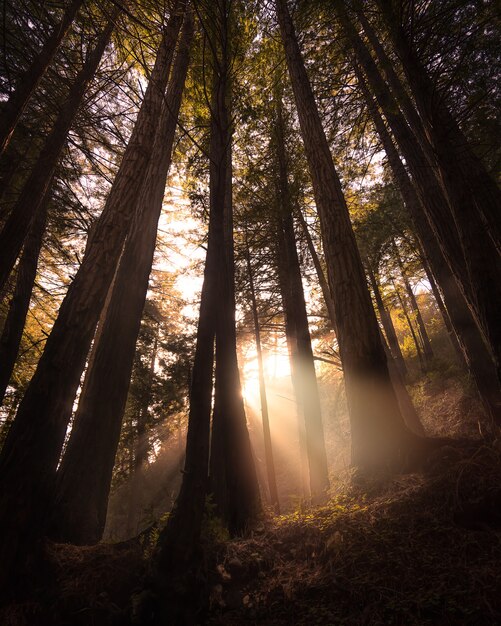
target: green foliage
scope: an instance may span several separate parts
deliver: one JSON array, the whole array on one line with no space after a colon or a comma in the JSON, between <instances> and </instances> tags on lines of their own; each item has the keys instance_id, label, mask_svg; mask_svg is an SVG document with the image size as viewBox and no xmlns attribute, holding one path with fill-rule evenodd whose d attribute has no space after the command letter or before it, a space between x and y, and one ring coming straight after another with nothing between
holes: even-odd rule
<instances>
[{"instance_id":1,"label":"green foliage","mask_svg":"<svg viewBox=\"0 0 501 626\"><path fill-rule=\"evenodd\" d=\"M228 530L221 519L217 514L216 505L213 501L211 493L205 497L205 507L202 525L202 542L207 545L222 543L228 541L230 537Z\"/></svg>"}]
</instances>

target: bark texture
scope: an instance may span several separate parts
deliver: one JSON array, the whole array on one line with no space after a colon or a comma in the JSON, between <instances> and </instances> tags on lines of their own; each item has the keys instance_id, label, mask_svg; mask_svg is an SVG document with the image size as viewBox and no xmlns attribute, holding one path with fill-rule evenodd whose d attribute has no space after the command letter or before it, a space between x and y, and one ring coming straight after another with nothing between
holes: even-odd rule
<instances>
[{"instance_id":1,"label":"bark texture","mask_svg":"<svg viewBox=\"0 0 501 626\"><path fill-rule=\"evenodd\" d=\"M355 66L359 83L375 127L387 156L392 173L414 225L416 235L432 272L442 290L447 311L464 359L477 387L489 420L488 430L492 431L493 426L498 423L501 410L501 391L492 359L466 301L452 274L434 233L426 216L426 211L412 181L409 177L401 160L392 138L368 89L363 76Z\"/></svg>"},{"instance_id":2,"label":"bark texture","mask_svg":"<svg viewBox=\"0 0 501 626\"><path fill-rule=\"evenodd\" d=\"M284 310L286 315L289 332L293 339L291 343L291 357L296 398L301 414L300 419L304 420L304 432L309 472L309 485L312 501L319 501L323 499L329 487L329 479L320 401L307 315L306 305L294 229L292 200L290 196L287 157L285 145L285 129L282 108L281 96L277 92L275 99L274 141L278 169L277 184L277 226L278 260L281 269Z\"/></svg>"},{"instance_id":3,"label":"bark texture","mask_svg":"<svg viewBox=\"0 0 501 626\"><path fill-rule=\"evenodd\" d=\"M60 308L59 313L35 373L27 389L7 438L0 457L0 500L1 560L0 581L4 581L8 571L17 562L21 568L31 547L44 534L48 511L45 503L51 499L51 490L75 396L98 319L119 258L130 222L136 207L140 184L146 172L163 99L174 48L183 15L182 7L177 6L166 29L136 123L114 182L81 265Z\"/></svg>"},{"instance_id":4,"label":"bark texture","mask_svg":"<svg viewBox=\"0 0 501 626\"><path fill-rule=\"evenodd\" d=\"M189 50L193 34L193 22L190 12L186 19L157 131L149 168L145 177L136 212L113 283L111 296L86 375L71 435L58 472L51 535L55 540L79 545L96 543L101 539L104 529L113 469L130 382L137 338L139 332L156 242L158 222L160 216L176 127L189 60Z\"/></svg>"},{"instance_id":5,"label":"bark texture","mask_svg":"<svg viewBox=\"0 0 501 626\"><path fill-rule=\"evenodd\" d=\"M386 358L354 236L346 204L321 122L285 0L276 0L277 14L293 89L317 207L319 213L330 288L335 305L341 358L344 372L352 432L352 456L354 464L367 468L384 466L397 461L403 451L409 449L411 434L405 427L391 383Z\"/></svg>"}]
</instances>

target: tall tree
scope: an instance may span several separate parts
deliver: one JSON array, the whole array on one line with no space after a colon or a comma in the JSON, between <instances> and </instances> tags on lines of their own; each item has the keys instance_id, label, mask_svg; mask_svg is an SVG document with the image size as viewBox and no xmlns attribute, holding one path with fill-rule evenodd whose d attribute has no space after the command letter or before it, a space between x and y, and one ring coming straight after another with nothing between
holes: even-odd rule
<instances>
[{"instance_id":1,"label":"tall tree","mask_svg":"<svg viewBox=\"0 0 501 626\"><path fill-rule=\"evenodd\" d=\"M66 142L68 134L90 82L95 74L106 47L109 42L119 11L115 10L113 15L100 35L93 49L89 52L82 68L79 72L69 91L67 99L63 104L52 128L10 214L0 233L0 247L3 251L0 263L0 291L4 286L16 261L33 218L36 214L45 195Z\"/></svg>"},{"instance_id":2,"label":"tall tree","mask_svg":"<svg viewBox=\"0 0 501 626\"><path fill-rule=\"evenodd\" d=\"M320 402L304 293L294 230L292 199L290 195L289 175L285 142L285 128L280 89L278 86L275 90L274 103L273 142L277 169L276 182L278 263L280 267L284 309L292 353L291 360L296 398L301 411L300 419L304 421L305 440L309 471L310 494L313 501L319 501L324 497L329 487L329 480Z\"/></svg>"},{"instance_id":3,"label":"tall tree","mask_svg":"<svg viewBox=\"0 0 501 626\"><path fill-rule=\"evenodd\" d=\"M147 173L145 177L136 212L112 287L112 291L91 357L69 441L58 471L51 534L56 540L77 544L91 544L100 541L104 528L113 468L132 370L134 355L155 247L158 222L160 216L176 127L188 65L190 47L193 34L193 18L190 10L186 16L180 42L159 123Z\"/></svg>"},{"instance_id":4,"label":"tall tree","mask_svg":"<svg viewBox=\"0 0 501 626\"><path fill-rule=\"evenodd\" d=\"M46 225L47 211L50 200L53 183L50 183L33 221L23 247L23 251L17 268L16 281L9 308L0 339L0 406L3 402L7 387L13 371L18 354L35 281L41 248Z\"/></svg>"},{"instance_id":5,"label":"tall tree","mask_svg":"<svg viewBox=\"0 0 501 626\"><path fill-rule=\"evenodd\" d=\"M367 271L381 321L389 346L391 352L397 363L403 378L407 377L407 368L400 347L394 326L392 321L390 312L386 309L376 275L369 263L366 264Z\"/></svg>"},{"instance_id":6,"label":"tall tree","mask_svg":"<svg viewBox=\"0 0 501 626\"><path fill-rule=\"evenodd\" d=\"M385 115L409 168L431 225L439 241L444 255L492 352L499 378L500 373L501 329L498 319L498 311L501 306L501 259L496 252L490 239L484 241L486 232L473 204L463 202L464 198L457 199L455 187L452 194L447 186L447 199L443 193L442 188L418 142L413 134L388 86L383 79L369 51L351 23L343 6L338 4L336 10L344 31L367 78L368 83Z\"/></svg>"},{"instance_id":7,"label":"tall tree","mask_svg":"<svg viewBox=\"0 0 501 626\"><path fill-rule=\"evenodd\" d=\"M22 76L6 103L2 107L2 114L0 122L0 155L4 152L10 140L17 123L40 80L46 71L65 36L70 28L79 9L83 3L83 0L70 0L59 23L54 28L52 32L44 44Z\"/></svg>"},{"instance_id":8,"label":"tall tree","mask_svg":"<svg viewBox=\"0 0 501 626\"><path fill-rule=\"evenodd\" d=\"M412 437L405 427L391 383L386 360L360 257L355 240L346 203L325 135L285 0L276 0L276 9L294 94L317 207L319 212L330 287L335 306L341 359L343 366L352 433L352 457L354 464L366 468L384 466L397 461L402 451L409 449Z\"/></svg>"},{"instance_id":9,"label":"tall tree","mask_svg":"<svg viewBox=\"0 0 501 626\"><path fill-rule=\"evenodd\" d=\"M50 500L50 492L60 455L75 396L95 329L136 205L141 182L146 172L158 122L173 53L184 11L184 3L180 2L173 7L135 125L113 184L81 265L62 304L35 373L21 403L4 445L0 458L1 476L0 480L1 504L0 522L1 534L1 561L0 580L4 582L11 567L23 567L30 549L44 533L47 516L46 500Z\"/></svg>"},{"instance_id":10,"label":"tall tree","mask_svg":"<svg viewBox=\"0 0 501 626\"><path fill-rule=\"evenodd\" d=\"M388 162L406 208L411 216L420 245L443 292L446 307L465 360L472 375L492 426L497 422L501 404L501 394L492 359L466 301L454 278L429 222L423 203L428 200L418 195L415 187L416 181L411 180L401 160L395 145L362 74L355 64L355 69L359 85L375 127L387 156Z\"/></svg>"},{"instance_id":11,"label":"tall tree","mask_svg":"<svg viewBox=\"0 0 501 626\"><path fill-rule=\"evenodd\" d=\"M277 513L280 513L280 506L277 486L272 444L265 378L261 340L261 336L259 314L254 281L254 277L249 246L248 238L246 233L245 243L246 247L245 253L249 282L251 303L254 332L258 365L258 373L262 420L263 424L263 433L265 457L270 501Z\"/></svg>"},{"instance_id":12,"label":"tall tree","mask_svg":"<svg viewBox=\"0 0 501 626\"><path fill-rule=\"evenodd\" d=\"M381 10L400 60L430 141L436 153L445 186L452 200L458 206L455 218L460 224L464 218L467 229L474 216L471 207L476 206L484 218L487 227L482 229L491 236L494 245L501 254L501 191L480 160L472 150L467 139L457 123L417 55L408 39L395 11L391 0L376 0Z\"/></svg>"},{"instance_id":13,"label":"tall tree","mask_svg":"<svg viewBox=\"0 0 501 626\"><path fill-rule=\"evenodd\" d=\"M210 467L211 487L218 510L232 533L242 532L255 517L259 509L259 492L246 421L245 410L241 391L237 357L235 313L232 175L232 63L234 52L232 40L236 17L235 8L230 0L218 0L207 12L209 35L211 40L213 77L210 134L210 209L217 217L217 233L220 237L217 257L218 271L217 289L220 305L216 323L216 361L214 406L212 422L211 457Z\"/></svg>"}]
</instances>

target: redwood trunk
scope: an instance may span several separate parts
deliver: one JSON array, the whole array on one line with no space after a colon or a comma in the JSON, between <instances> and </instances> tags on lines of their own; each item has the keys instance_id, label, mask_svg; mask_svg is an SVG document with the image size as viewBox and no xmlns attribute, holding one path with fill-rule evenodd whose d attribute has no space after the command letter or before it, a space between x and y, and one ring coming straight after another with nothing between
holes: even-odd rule
<instances>
[{"instance_id":1,"label":"redwood trunk","mask_svg":"<svg viewBox=\"0 0 501 626\"><path fill-rule=\"evenodd\" d=\"M501 254L501 191L493 178L471 148L464 134L446 106L444 99L437 91L426 70L412 49L393 11L390 0L377 0L389 27L390 35L394 44L431 143L435 151L443 177L443 181L457 209L456 219L460 220L468 231L468 223L472 228L471 219L477 220L473 210L475 204L487 224L487 229L497 250Z\"/></svg>"},{"instance_id":2,"label":"redwood trunk","mask_svg":"<svg viewBox=\"0 0 501 626\"><path fill-rule=\"evenodd\" d=\"M229 37L231 3L226 0L220 0L217 4L217 24L214 30L213 49L214 84L211 112L210 171L210 210L214 217L217 252L217 289L219 308L216 323L216 365L214 409L212 423L211 458L210 464L211 488L218 511L232 534L243 532L255 518L260 508L259 491L241 391L237 357L235 317L233 229L231 142L232 144L230 55L231 48Z\"/></svg>"},{"instance_id":3,"label":"redwood trunk","mask_svg":"<svg viewBox=\"0 0 501 626\"><path fill-rule=\"evenodd\" d=\"M464 358L473 377L490 421L490 427L499 420L501 409L501 391L492 360L465 299L452 275L433 231L427 219L419 197L405 169L388 130L360 72L355 67L359 83L376 129L386 153L393 176L399 188L405 205L414 224L419 242L432 271L438 282L444 295L445 305Z\"/></svg>"},{"instance_id":4,"label":"redwood trunk","mask_svg":"<svg viewBox=\"0 0 501 626\"><path fill-rule=\"evenodd\" d=\"M284 301L286 305L286 316L291 319L289 324L294 330L294 341L291 345L295 387L298 403L303 412L306 451L308 460L310 493L313 502L322 500L329 487L329 480L320 402L305 300L294 230L292 201L289 190L288 169L285 145L285 133L281 97L277 92L275 99L275 111L276 115L274 133L276 156L278 168L278 186L277 190L278 210L278 237L280 252L279 262L282 266L282 273L284 286L288 293Z\"/></svg>"},{"instance_id":5,"label":"redwood trunk","mask_svg":"<svg viewBox=\"0 0 501 626\"><path fill-rule=\"evenodd\" d=\"M429 365L434 356L433 350L428 335L416 298L401 259L397 246L394 244L393 246L405 288L417 325L423 349L423 355L426 362Z\"/></svg>"},{"instance_id":6,"label":"redwood trunk","mask_svg":"<svg viewBox=\"0 0 501 626\"><path fill-rule=\"evenodd\" d=\"M158 222L160 216L182 94L188 66L189 52L193 31L192 20L187 17L153 148L150 164L138 202L138 208L122 255L103 323L100 328L86 376L69 442L58 472L51 536L58 541L79 544L91 544L100 541L104 529L113 468L131 376L137 338L139 332L156 242Z\"/></svg>"},{"instance_id":7,"label":"redwood trunk","mask_svg":"<svg viewBox=\"0 0 501 626\"><path fill-rule=\"evenodd\" d=\"M293 89L317 207L319 212L330 287L335 306L341 359L343 365L352 432L352 458L354 463L367 469L392 464L410 444L411 434L405 427L390 379L385 353L381 341L378 327L343 193L324 132L285 0L276 0L277 14Z\"/></svg>"},{"instance_id":8,"label":"redwood trunk","mask_svg":"<svg viewBox=\"0 0 501 626\"><path fill-rule=\"evenodd\" d=\"M157 58L134 129L86 254L62 304L36 371L20 405L1 454L0 502L1 558L0 582L5 580L8 571L17 562L21 568L31 547L44 535L48 511L46 504L51 498L51 490L75 396L98 319L120 255L129 224L135 209L141 182L145 175L161 108L171 60L183 13L176 11L171 19L162 41Z\"/></svg>"},{"instance_id":9,"label":"redwood trunk","mask_svg":"<svg viewBox=\"0 0 501 626\"><path fill-rule=\"evenodd\" d=\"M442 177L447 193L447 201L443 195L440 185L430 170L428 162L415 137L406 123L388 87L382 78L367 48L348 19L340 4L338 14L346 34L365 73L378 102L388 121L416 183L420 198L446 258L493 355L498 375L501 380L501 325L498 320L501 307L501 259L490 238L484 237L487 232L474 205L468 201L462 187L455 184L446 176Z\"/></svg>"},{"instance_id":10,"label":"redwood trunk","mask_svg":"<svg viewBox=\"0 0 501 626\"><path fill-rule=\"evenodd\" d=\"M384 303L376 276L367 263L367 269L370 282L373 292L383 328L385 332L391 353L396 362L402 377L405 381L408 373L404 358L401 351L400 346L392 320L391 316Z\"/></svg>"}]
</instances>

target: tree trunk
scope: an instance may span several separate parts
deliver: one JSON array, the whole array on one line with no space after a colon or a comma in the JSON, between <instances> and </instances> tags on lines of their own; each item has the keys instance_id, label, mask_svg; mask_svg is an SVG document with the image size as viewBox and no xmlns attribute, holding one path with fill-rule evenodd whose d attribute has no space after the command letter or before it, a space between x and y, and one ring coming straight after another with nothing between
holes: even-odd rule
<instances>
[{"instance_id":1,"label":"tree trunk","mask_svg":"<svg viewBox=\"0 0 501 626\"><path fill-rule=\"evenodd\" d=\"M266 389L261 342L259 318L250 253L246 235L246 259L249 282L256 348L258 364L260 397L263 428L263 432L264 446L270 502L274 508L276 513L280 514L280 508L272 446Z\"/></svg>"},{"instance_id":2,"label":"tree trunk","mask_svg":"<svg viewBox=\"0 0 501 626\"><path fill-rule=\"evenodd\" d=\"M426 365L420 343L417 336L415 331L414 326L409 315L407 305L398 288L392 280L392 283L398 300L400 304L410 332L415 346L417 355L420 365L421 371L424 372L426 371Z\"/></svg>"},{"instance_id":3,"label":"tree trunk","mask_svg":"<svg viewBox=\"0 0 501 626\"><path fill-rule=\"evenodd\" d=\"M456 354L463 366L468 366L456 335L448 312L444 303L443 299L422 249L420 249L419 252L420 260L431 288L432 292L446 329L450 341Z\"/></svg>"},{"instance_id":4,"label":"tree trunk","mask_svg":"<svg viewBox=\"0 0 501 626\"><path fill-rule=\"evenodd\" d=\"M160 216L176 127L189 60L189 50L193 34L193 23L188 13L158 127L149 167L138 202L138 206L113 285L112 293L86 375L71 435L58 472L51 536L58 541L78 544L91 544L99 541L104 530L112 473L131 376L137 337L139 332L156 242L158 222Z\"/></svg>"},{"instance_id":5,"label":"tree trunk","mask_svg":"<svg viewBox=\"0 0 501 626\"><path fill-rule=\"evenodd\" d=\"M64 13L61 20L55 27L53 31L43 46L21 78L18 84L6 103L2 106L0 126L0 156L4 152L20 117L36 87L48 68L63 39L71 26L83 0L71 0Z\"/></svg>"},{"instance_id":6,"label":"tree trunk","mask_svg":"<svg viewBox=\"0 0 501 626\"><path fill-rule=\"evenodd\" d=\"M424 436L425 432L423 425L410 396L399 368L395 359L393 358L388 345L384 337L381 332L381 340L385 349L387 357L389 370L392 382L405 423L408 428L417 435Z\"/></svg>"},{"instance_id":7,"label":"tree trunk","mask_svg":"<svg viewBox=\"0 0 501 626\"><path fill-rule=\"evenodd\" d=\"M357 17L361 24L369 42L376 55L381 70L398 104L429 162L430 166L437 168L436 156L428 139L421 119L413 103L395 69L393 61L389 58L375 31L364 13L361 3L357 0L355 3Z\"/></svg>"},{"instance_id":8,"label":"tree trunk","mask_svg":"<svg viewBox=\"0 0 501 626\"><path fill-rule=\"evenodd\" d=\"M286 314L292 320L290 325L294 328L294 338L292 358L294 365L295 388L298 393L297 399L303 413L307 457L309 470L310 494L313 502L319 502L324 498L329 486L329 480L320 402L305 300L294 230L292 201L289 190L288 169L285 141L285 131L281 98L280 93L275 93L275 110L274 139L278 172L277 198L278 202L278 238L280 249L280 263L283 263L283 274L288 295L285 301L287 307Z\"/></svg>"},{"instance_id":9,"label":"tree trunk","mask_svg":"<svg viewBox=\"0 0 501 626\"><path fill-rule=\"evenodd\" d=\"M394 13L390 0L378 0L378 4L388 25L389 32L402 65L431 144L435 150L443 177L443 181L457 209L457 218L464 219L466 230L474 217L472 208L475 204L488 226L480 231L489 233L496 248L501 254L501 191L480 160L474 153L459 126L447 107L443 98L432 82L426 70L414 53Z\"/></svg>"},{"instance_id":10,"label":"tree trunk","mask_svg":"<svg viewBox=\"0 0 501 626\"><path fill-rule=\"evenodd\" d=\"M335 310L334 303L330 292L328 283L318 255L316 250L307 224L301 210L296 212L306 240L307 246L316 271L317 276L322 292L332 326L333 331L336 333Z\"/></svg>"},{"instance_id":11,"label":"tree trunk","mask_svg":"<svg viewBox=\"0 0 501 626\"><path fill-rule=\"evenodd\" d=\"M0 339L0 406L2 405L9 382L16 362L23 333L37 271L39 257L46 225L47 206L50 202L53 182L48 188L29 231L17 269L16 283Z\"/></svg>"},{"instance_id":12,"label":"tree trunk","mask_svg":"<svg viewBox=\"0 0 501 626\"><path fill-rule=\"evenodd\" d=\"M488 417L488 430L492 431L494 424L499 422L499 415L501 411L501 392L495 369L489 352L486 347L470 309L449 268L422 206L422 200L418 196L401 160L389 132L357 66L355 66L357 77L375 127L387 156L393 176L399 188L405 205L411 216L419 242L433 273L442 289L446 307L464 358L475 382Z\"/></svg>"},{"instance_id":13,"label":"tree trunk","mask_svg":"<svg viewBox=\"0 0 501 626\"><path fill-rule=\"evenodd\" d=\"M144 483L145 471L148 465L148 455L150 448L147 425L151 400L153 380L158 349L158 339L159 329L157 324L155 330L155 334L149 368L149 377L147 390L145 396L142 400L137 418L135 442L134 447L134 457L132 473L130 480L130 497L128 506L126 528L127 532L127 536L134 536L138 531L138 524L140 521L140 514L143 508L143 500L141 496Z\"/></svg>"},{"instance_id":14,"label":"tree trunk","mask_svg":"<svg viewBox=\"0 0 501 626\"><path fill-rule=\"evenodd\" d=\"M232 135L231 106L231 47L229 36L231 3L226 0L219 0L216 10L217 22L214 29L213 48L214 83L211 110L210 171L210 210L215 216L218 240L217 259L217 288L219 308L216 324L216 365L214 411L212 421L212 430L210 471L211 489L218 512L232 534L242 533L260 510L259 489L247 426L238 370L235 319L232 182L232 158L231 151Z\"/></svg>"},{"instance_id":15,"label":"tree trunk","mask_svg":"<svg viewBox=\"0 0 501 626\"><path fill-rule=\"evenodd\" d=\"M403 380L405 380L408 374L407 367L403 356L400 347L394 326L391 317L390 313L386 308L381 293L378 282L374 273L368 262L366 266L376 303L376 304L389 346L390 351L394 358Z\"/></svg>"},{"instance_id":16,"label":"tree trunk","mask_svg":"<svg viewBox=\"0 0 501 626\"><path fill-rule=\"evenodd\" d=\"M410 446L412 435L405 427L391 382L377 323L343 193L324 132L285 0L276 0L277 14L293 89L317 207L319 212L330 287L335 306L340 351L344 372L352 432L352 457L354 463L366 469L396 464L401 452Z\"/></svg>"},{"instance_id":17,"label":"tree trunk","mask_svg":"<svg viewBox=\"0 0 501 626\"><path fill-rule=\"evenodd\" d=\"M447 192L447 201L444 197L424 154L399 109L397 104L380 74L368 50L344 12L342 5L338 5L338 14L345 32L366 75L377 100L388 121L416 183L418 193L447 260L481 331L492 352L498 375L501 381L501 325L498 320L501 307L501 259L490 238L484 238L487 232L475 206L469 201L464 192L464 185L458 185L447 175L441 177ZM452 160L450 153L447 160Z\"/></svg>"},{"instance_id":18,"label":"tree trunk","mask_svg":"<svg viewBox=\"0 0 501 626\"><path fill-rule=\"evenodd\" d=\"M385 332L389 333L396 345L395 352L399 352L405 374L401 371L401 366L390 350L382 333L381 340L387 356L388 367L392 382L404 420L409 429L419 435L424 435L424 428L405 385L407 370L390 315L384 305L374 274L367 265L371 284L375 293L376 303L380 314ZM306 224L301 214L303 229L309 242L308 246L311 254L320 284L324 284L327 289L322 288L323 293L332 301L325 276ZM336 326L333 307L328 307L329 315L332 328L335 332Z\"/></svg>"},{"instance_id":19,"label":"tree trunk","mask_svg":"<svg viewBox=\"0 0 501 626\"><path fill-rule=\"evenodd\" d=\"M420 310L418 306L416 298L411 286L396 244L393 241L393 247L404 285L417 325L423 349L423 356L428 366L434 357L434 354Z\"/></svg>"},{"instance_id":20,"label":"tree trunk","mask_svg":"<svg viewBox=\"0 0 501 626\"><path fill-rule=\"evenodd\" d=\"M0 513L1 559L0 582L6 580L7 573L16 561L21 567L32 547L44 534L48 512L46 504L51 498L51 490L75 396L98 319L120 255L129 224L135 209L140 186L146 172L164 95L171 60L183 12L176 10L169 21L133 132L102 213L95 228L88 250L62 304L36 371L24 396L0 456Z\"/></svg>"},{"instance_id":21,"label":"tree trunk","mask_svg":"<svg viewBox=\"0 0 501 626\"><path fill-rule=\"evenodd\" d=\"M31 172L21 191L11 212L0 233L0 248L2 252L0 263L0 291L4 286L17 259L31 224L47 191L67 139L68 134L90 82L95 74L111 36L118 10L114 14L101 34L95 46L89 54L70 89L67 99L63 104L52 129L47 137Z\"/></svg>"}]
</instances>

